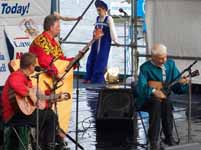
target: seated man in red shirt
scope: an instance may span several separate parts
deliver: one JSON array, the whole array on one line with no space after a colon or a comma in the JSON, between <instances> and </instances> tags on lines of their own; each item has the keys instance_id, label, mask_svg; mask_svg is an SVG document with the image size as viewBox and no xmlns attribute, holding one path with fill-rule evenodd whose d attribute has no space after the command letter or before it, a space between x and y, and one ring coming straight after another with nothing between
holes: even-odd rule
<instances>
[{"instance_id":1,"label":"seated man in red shirt","mask_svg":"<svg viewBox=\"0 0 201 150\"><path fill-rule=\"evenodd\" d=\"M59 77L57 68L56 67L53 63L51 63L53 60L58 58L62 60L65 60L70 61L74 58L66 58L63 53L60 45L55 39L55 37L57 37L60 31L60 24L58 15L50 15L46 17L44 21L44 32L35 38L31 45L30 46L29 51L37 56L40 66L50 70L49 73L51 75L55 74L58 78Z\"/></svg>"},{"instance_id":2,"label":"seated man in red shirt","mask_svg":"<svg viewBox=\"0 0 201 150\"><path fill-rule=\"evenodd\" d=\"M23 114L21 109L19 108L17 103L16 102L16 96L20 97L20 100L25 100L25 98L31 98L31 95L37 93L31 93L33 87L32 84L31 80L29 79L29 75L31 75L34 71L35 66L36 62L36 56L33 54L29 53L25 53L21 58L20 63L20 69L16 71L11 73L8 78L3 89L1 97L2 115L4 123L9 125L10 124L21 124L26 125L26 124L34 126L36 126L36 108L34 111L31 115L27 115ZM44 109L42 110L39 109L39 130L40 128L39 137L39 144L47 150L48 145L53 143L54 135L54 131L58 126L58 119L56 115L49 106L50 106L47 100L43 106Z\"/></svg>"}]
</instances>

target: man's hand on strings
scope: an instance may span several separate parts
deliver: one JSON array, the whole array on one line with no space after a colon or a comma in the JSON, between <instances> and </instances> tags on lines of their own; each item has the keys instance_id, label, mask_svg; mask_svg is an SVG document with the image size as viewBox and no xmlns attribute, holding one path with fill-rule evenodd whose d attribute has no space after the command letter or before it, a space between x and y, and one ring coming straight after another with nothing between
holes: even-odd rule
<instances>
[{"instance_id":1,"label":"man's hand on strings","mask_svg":"<svg viewBox=\"0 0 201 150\"><path fill-rule=\"evenodd\" d=\"M65 100L69 100L71 97L72 96L68 93L66 92L62 93L64 92L60 92L59 94L59 98L55 101L57 102L60 102Z\"/></svg>"},{"instance_id":2,"label":"man's hand on strings","mask_svg":"<svg viewBox=\"0 0 201 150\"><path fill-rule=\"evenodd\" d=\"M67 100L71 98L70 94L66 92L65 93L61 93L61 99Z\"/></svg>"},{"instance_id":3,"label":"man's hand on strings","mask_svg":"<svg viewBox=\"0 0 201 150\"><path fill-rule=\"evenodd\" d=\"M179 81L180 84L185 84L189 83L189 79L185 76L183 76Z\"/></svg>"}]
</instances>

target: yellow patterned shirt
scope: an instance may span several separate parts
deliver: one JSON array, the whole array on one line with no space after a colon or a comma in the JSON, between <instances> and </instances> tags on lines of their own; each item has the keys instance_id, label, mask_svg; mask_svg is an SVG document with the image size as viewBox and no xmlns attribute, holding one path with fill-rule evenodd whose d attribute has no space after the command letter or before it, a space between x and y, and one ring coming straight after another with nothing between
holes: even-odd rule
<instances>
[{"instance_id":1,"label":"yellow patterned shirt","mask_svg":"<svg viewBox=\"0 0 201 150\"><path fill-rule=\"evenodd\" d=\"M44 52L48 55L50 55L54 57L58 57L63 56L63 52L62 52L60 44L53 38L51 38L47 32L43 32L43 33L36 37L32 43L31 46L32 44L35 49L36 47L42 49L43 49Z\"/></svg>"}]
</instances>

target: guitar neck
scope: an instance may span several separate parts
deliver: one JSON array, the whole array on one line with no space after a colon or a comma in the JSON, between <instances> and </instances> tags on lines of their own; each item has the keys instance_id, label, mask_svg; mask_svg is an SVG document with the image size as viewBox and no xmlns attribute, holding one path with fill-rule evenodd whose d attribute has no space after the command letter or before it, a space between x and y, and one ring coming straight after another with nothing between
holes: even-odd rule
<instances>
[{"instance_id":1,"label":"guitar neck","mask_svg":"<svg viewBox=\"0 0 201 150\"><path fill-rule=\"evenodd\" d=\"M53 101L53 100L61 98L61 95L59 94L53 94L49 95L39 94L39 99L42 100L48 100Z\"/></svg>"},{"instance_id":2,"label":"guitar neck","mask_svg":"<svg viewBox=\"0 0 201 150\"><path fill-rule=\"evenodd\" d=\"M79 52L69 64L66 68L66 72L70 71L71 68L80 60L89 49L89 48L96 40L97 39L93 39Z\"/></svg>"},{"instance_id":3,"label":"guitar neck","mask_svg":"<svg viewBox=\"0 0 201 150\"><path fill-rule=\"evenodd\" d=\"M185 77L187 78L191 76L191 78L195 77L200 75L198 70L193 71L190 75L188 75ZM168 89L169 89L177 83L178 83L180 79L174 81L168 85Z\"/></svg>"}]
</instances>

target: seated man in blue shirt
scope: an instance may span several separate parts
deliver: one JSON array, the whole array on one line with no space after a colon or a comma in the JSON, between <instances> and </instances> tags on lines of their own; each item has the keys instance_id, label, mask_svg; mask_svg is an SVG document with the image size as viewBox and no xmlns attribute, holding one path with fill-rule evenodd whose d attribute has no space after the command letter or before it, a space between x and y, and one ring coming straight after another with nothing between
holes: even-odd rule
<instances>
[{"instance_id":1,"label":"seated man in blue shirt","mask_svg":"<svg viewBox=\"0 0 201 150\"><path fill-rule=\"evenodd\" d=\"M149 60L143 64L142 64L140 68L140 72L138 81L137 86L138 97L137 104L141 109L147 111L149 114L149 125L148 136L150 144L150 150L158 150L160 149L159 145L160 121L162 122L162 127L165 138L164 142L168 145L171 146L176 144L174 140L172 135L173 125L173 118L172 107L171 103L168 99L168 96L162 91L160 86L164 83L171 83L180 73L174 61L167 58L167 49L164 45L160 44L155 44L151 50L151 60ZM170 89L175 93L180 94L188 91L188 81L185 77L179 79L178 83L177 83Z\"/></svg>"}]
</instances>

